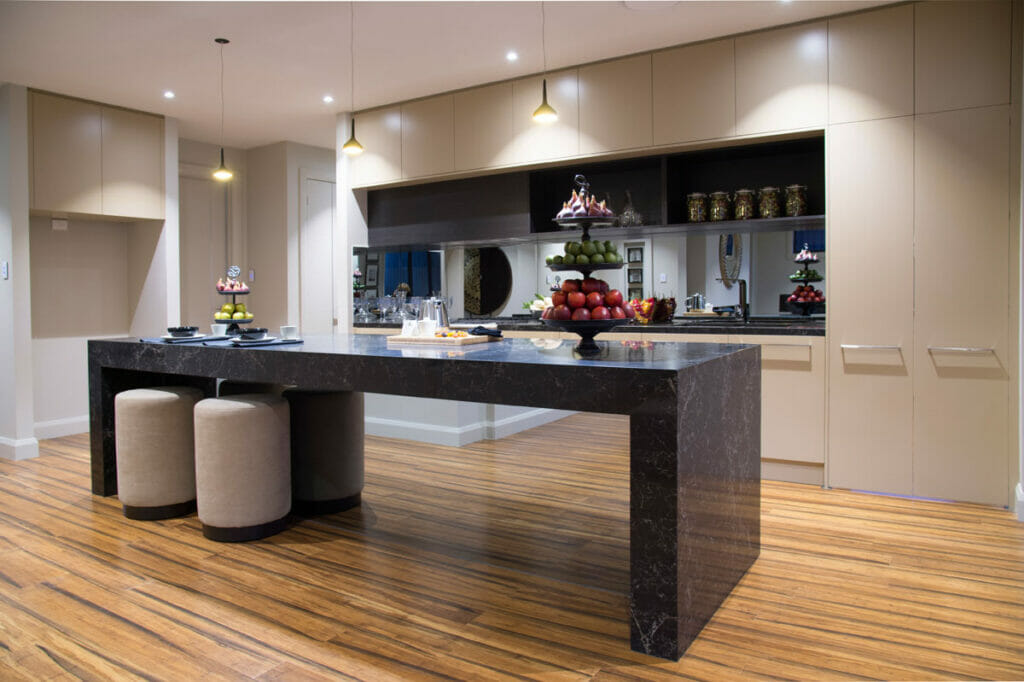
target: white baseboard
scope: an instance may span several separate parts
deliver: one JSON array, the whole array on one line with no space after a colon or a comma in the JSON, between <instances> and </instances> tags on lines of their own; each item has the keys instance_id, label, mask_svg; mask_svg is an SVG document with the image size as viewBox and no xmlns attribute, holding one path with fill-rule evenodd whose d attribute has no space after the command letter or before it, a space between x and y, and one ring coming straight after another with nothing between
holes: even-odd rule
<instances>
[{"instance_id":1,"label":"white baseboard","mask_svg":"<svg viewBox=\"0 0 1024 682\"><path fill-rule=\"evenodd\" d=\"M816 485L820 486L824 485L824 465L820 463L803 462L771 459L761 459L761 479L766 480L773 480Z\"/></svg>"},{"instance_id":2,"label":"white baseboard","mask_svg":"<svg viewBox=\"0 0 1024 682\"><path fill-rule=\"evenodd\" d=\"M486 427L484 423L479 423L458 427L439 426L434 424L405 421L374 417L365 417L365 433L369 435L418 441L434 444L459 447L485 438Z\"/></svg>"},{"instance_id":3,"label":"white baseboard","mask_svg":"<svg viewBox=\"0 0 1024 682\"><path fill-rule=\"evenodd\" d=\"M35 423L34 432L37 439L44 439L61 437L90 431L89 417L87 414L82 416L72 417Z\"/></svg>"},{"instance_id":4,"label":"white baseboard","mask_svg":"<svg viewBox=\"0 0 1024 682\"><path fill-rule=\"evenodd\" d=\"M513 434L561 419L575 413L573 411L539 408L527 412L492 422L487 426L485 438L496 439L504 438Z\"/></svg>"},{"instance_id":5,"label":"white baseboard","mask_svg":"<svg viewBox=\"0 0 1024 682\"><path fill-rule=\"evenodd\" d=\"M1024 482L1018 482L1015 488L1015 504L1016 516L1019 521L1024 522L1024 486Z\"/></svg>"},{"instance_id":6,"label":"white baseboard","mask_svg":"<svg viewBox=\"0 0 1024 682\"><path fill-rule=\"evenodd\" d=\"M0 437L0 458L16 461L34 458L38 456L39 452L38 447L38 442L36 438L20 439L16 440L3 437Z\"/></svg>"}]
</instances>

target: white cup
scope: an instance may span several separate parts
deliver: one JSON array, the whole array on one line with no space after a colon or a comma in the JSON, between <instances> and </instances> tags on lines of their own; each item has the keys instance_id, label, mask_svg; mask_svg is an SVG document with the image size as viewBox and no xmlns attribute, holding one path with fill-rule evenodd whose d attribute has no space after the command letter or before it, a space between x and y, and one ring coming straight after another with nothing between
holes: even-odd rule
<instances>
[{"instance_id":1,"label":"white cup","mask_svg":"<svg viewBox=\"0 0 1024 682\"><path fill-rule=\"evenodd\" d=\"M229 325L222 323L211 323L211 329L212 335L217 336L222 336L226 334Z\"/></svg>"},{"instance_id":2,"label":"white cup","mask_svg":"<svg viewBox=\"0 0 1024 682\"><path fill-rule=\"evenodd\" d=\"M418 331L418 321L414 320L404 320L402 327L401 336L405 337L408 336L416 336Z\"/></svg>"},{"instance_id":3,"label":"white cup","mask_svg":"<svg viewBox=\"0 0 1024 682\"><path fill-rule=\"evenodd\" d=\"M297 326L293 325L285 325L280 327L280 335L282 339L294 339L298 338L298 330Z\"/></svg>"},{"instance_id":4,"label":"white cup","mask_svg":"<svg viewBox=\"0 0 1024 682\"><path fill-rule=\"evenodd\" d=\"M426 337L432 336L437 328L437 324L436 320L425 319L417 321L417 330L416 335Z\"/></svg>"}]
</instances>

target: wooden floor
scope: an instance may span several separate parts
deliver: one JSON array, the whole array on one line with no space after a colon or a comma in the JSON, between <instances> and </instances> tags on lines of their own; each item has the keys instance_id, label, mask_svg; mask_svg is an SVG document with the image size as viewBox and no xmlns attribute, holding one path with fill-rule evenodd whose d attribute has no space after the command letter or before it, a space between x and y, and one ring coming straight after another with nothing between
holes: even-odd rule
<instances>
[{"instance_id":1,"label":"wooden floor","mask_svg":"<svg viewBox=\"0 0 1024 682\"><path fill-rule=\"evenodd\" d=\"M90 495L86 436L43 441L39 459L15 463L0 460L0 679L328 680L455 679L622 680L786 678L818 680L850 677L891 679L1024 679L1024 528L1006 510L875 496L771 482L763 484L763 550L757 562L679 663L659 661L629 651L626 613L628 572L627 421L617 417L579 415L502 440L458 449L369 437L363 508L296 525L272 539L237 546L204 540L195 516L163 523L124 520L117 499Z\"/></svg>"}]
</instances>

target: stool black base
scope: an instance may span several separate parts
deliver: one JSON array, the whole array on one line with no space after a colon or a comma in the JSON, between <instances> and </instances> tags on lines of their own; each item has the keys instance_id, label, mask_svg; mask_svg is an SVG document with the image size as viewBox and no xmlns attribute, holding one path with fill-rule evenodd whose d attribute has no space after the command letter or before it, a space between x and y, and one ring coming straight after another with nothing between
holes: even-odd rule
<instances>
[{"instance_id":1,"label":"stool black base","mask_svg":"<svg viewBox=\"0 0 1024 682\"><path fill-rule=\"evenodd\" d=\"M123 505L123 513L126 518L134 520L160 520L184 516L188 515L197 511L197 501L195 499L188 501L169 505L155 506L146 506L146 507Z\"/></svg>"},{"instance_id":2,"label":"stool black base","mask_svg":"<svg viewBox=\"0 0 1024 682\"><path fill-rule=\"evenodd\" d=\"M202 524L203 535L207 538L219 542L243 542L261 539L274 535L286 529L288 525L288 515L277 520L252 526L240 527L219 527Z\"/></svg>"},{"instance_id":3,"label":"stool black base","mask_svg":"<svg viewBox=\"0 0 1024 682\"><path fill-rule=\"evenodd\" d=\"M312 516L327 515L347 510L361 504L361 492L347 497L328 500L293 500L292 513L303 517Z\"/></svg>"}]
</instances>

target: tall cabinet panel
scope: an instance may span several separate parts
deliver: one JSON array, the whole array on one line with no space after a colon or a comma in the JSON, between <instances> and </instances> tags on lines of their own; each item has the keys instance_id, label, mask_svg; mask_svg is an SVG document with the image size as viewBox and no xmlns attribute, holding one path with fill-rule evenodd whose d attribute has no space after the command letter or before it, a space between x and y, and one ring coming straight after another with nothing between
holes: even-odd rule
<instances>
[{"instance_id":1,"label":"tall cabinet panel","mask_svg":"<svg viewBox=\"0 0 1024 682\"><path fill-rule=\"evenodd\" d=\"M164 215L164 133L162 117L119 109L104 107L102 113L102 208L104 214L149 219L162 219Z\"/></svg>"},{"instance_id":2,"label":"tall cabinet panel","mask_svg":"<svg viewBox=\"0 0 1024 682\"><path fill-rule=\"evenodd\" d=\"M579 71L580 154L593 154L625 149L648 147L652 145L652 56L648 54L581 67Z\"/></svg>"},{"instance_id":3,"label":"tall cabinet panel","mask_svg":"<svg viewBox=\"0 0 1024 682\"><path fill-rule=\"evenodd\" d=\"M468 170L492 167L516 162L509 144L514 137L513 84L507 82L458 92L454 96L454 161L456 170Z\"/></svg>"},{"instance_id":4,"label":"tall cabinet panel","mask_svg":"<svg viewBox=\"0 0 1024 682\"><path fill-rule=\"evenodd\" d=\"M1006 173L1010 163L1009 136L1010 114L1006 105L917 116L915 134L915 215L916 263L914 471L916 495L1006 505L1008 492L1008 343L1009 193Z\"/></svg>"},{"instance_id":5,"label":"tall cabinet panel","mask_svg":"<svg viewBox=\"0 0 1024 682\"><path fill-rule=\"evenodd\" d=\"M444 95L403 104L401 108L402 150L402 178L413 178L451 172L454 170L453 119L453 95Z\"/></svg>"},{"instance_id":6,"label":"tall cabinet panel","mask_svg":"<svg viewBox=\"0 0 1024 682\"><path fill-rule=\"evenodd\" d=\"M102 214L101 143L101 106L94 103L35 92L31 94L32 155L32 190L31 205L33 209L90 214Z\"/></svg>"},{"instance_id":7,"label":"tall cabinet panel","mask_svg":"<svg viewBox=\"0 0 1024 682\"><path fill-rule=\"evenodd\" d=\"M357 114L355 120L357 139L363 144L365 151L350 160L353 187L365 187L402 179L402 115L399 107L390 107Z\"/></svg>"},{"instance_id":8,"label":"tall cabinet panel","mask_svg":"<svg viewBox=\"0 0 1024 682\"><path fill-rule=\"evenodd\" d=\"M696 44L653 54L653 142L657 145L733 136L735 129L735 84L734 39Z\"/></svg>"},{"instance_id":9,"label":"tall cabinet panel","mask_svg":"<svg viewBox=\"0 0 1024 682\"><path fill-rule=\"evenodd\" d=\"M830 486L909 494L913 485L913 366L914 262L913 257L914 125L912 116L831 126L827 138L828 178L829 302L829 455L828 482Z\"/></svg>"}]
</instances>

